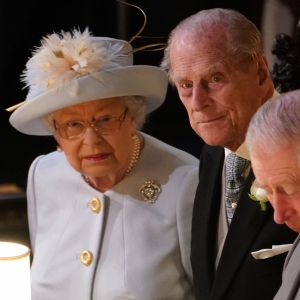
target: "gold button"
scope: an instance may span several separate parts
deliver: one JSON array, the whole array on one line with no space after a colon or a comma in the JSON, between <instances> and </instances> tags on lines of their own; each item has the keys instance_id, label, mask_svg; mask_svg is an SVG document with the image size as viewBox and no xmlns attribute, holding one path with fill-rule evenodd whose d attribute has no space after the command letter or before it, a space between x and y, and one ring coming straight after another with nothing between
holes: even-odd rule
<instances>
[{"instance_id":1,"label":"gold button","mask_svg":"<svg viewBox=\"0 0 300 300\"><path fill-rule=\"evenodd\" d=\"M99 213L101 209L101 202L99 198L97 197L95 197L91 199L89 203L89 206L92 212L97 213Z\"/></svg>"},{"instance_id":2,"label":"gold button","mask_svg":"<svg viewBox=\"0 0 300 300\"><path fill-rule=\"evenodd\" d=\"M91 251L85 250L83 251L82 251L80 255L80 259L81 263L85 265L86 266L92 265L91 264L93 260L93 255Z\"/></svg>"}]
</instances>

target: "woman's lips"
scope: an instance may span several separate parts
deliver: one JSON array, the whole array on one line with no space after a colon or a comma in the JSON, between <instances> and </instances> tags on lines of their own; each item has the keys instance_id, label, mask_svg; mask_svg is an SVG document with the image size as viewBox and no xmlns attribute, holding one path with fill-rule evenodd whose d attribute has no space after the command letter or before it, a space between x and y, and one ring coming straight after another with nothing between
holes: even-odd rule
<instances>
[{"instance_id":1,"label":"woman's lips","mask_svg":"<svg viewBox=\"0 0 300 300\"><path fill-rule=\"evenodd\" d=\"M90 161L99 161L104 160L110 156L110 153L98 153L100 154L87 155L82 158Z\"/></svg>"}]
</instances>

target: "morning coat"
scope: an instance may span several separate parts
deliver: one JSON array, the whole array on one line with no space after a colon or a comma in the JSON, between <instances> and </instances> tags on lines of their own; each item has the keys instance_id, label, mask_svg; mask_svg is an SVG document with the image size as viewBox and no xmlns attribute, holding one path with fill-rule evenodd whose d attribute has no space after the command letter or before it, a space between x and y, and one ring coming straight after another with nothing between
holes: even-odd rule
<instances>
[{"instance_id":1,"label":"morning coat","mask_svg":"<svg viewBox=\"0 0 300 300\"><path fill-rule=\"evenodd\" d=\"M258 202L251 200L249 196L250 188L255 178L251 170L247 178L246 183L227 234L223 250L219 262L217 270L215 272L215 261L217 249L216 241L219 212L221 199L222 174L224 158L224 148L204 145L200 159L199 182L194 205L192 227L192 234L191 257L196 296L200 300L272 300L281 284L281 276L286 253L271 257L267 259L255 259L250 253L277 245L293 243L297 234L284 225L277 225L273 219L273 209L268 202L266 211L261 210Z\"/></svg>"}]
</instances>

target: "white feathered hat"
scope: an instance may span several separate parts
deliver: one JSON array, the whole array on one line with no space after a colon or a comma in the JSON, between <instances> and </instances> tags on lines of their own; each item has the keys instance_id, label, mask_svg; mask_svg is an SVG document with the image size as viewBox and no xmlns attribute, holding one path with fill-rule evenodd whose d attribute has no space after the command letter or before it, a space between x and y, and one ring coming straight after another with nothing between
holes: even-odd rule
<instances>
[{"instance_id":1,"label":"white feathered hat","mask_svg":"<svg viewBox=\"0 0 300 300\"><path fill-rule=\"evenodd\" d=\"M34 51L32 56L27 63L22 79L30 89L26 98L11 115L9 120L13 127L23 133L34 135L51 135L46 119L50 113L65 107L93 100L132 95L141 96L145 100L147 114L160 106L164 101L167 89L168 82L166 73L157 67L146 65L133 65L133 50L130 44L126 41L105 37L93 37L87 29L83 32L76 31L49 35L42 39L41 46Z\"/></svg>"}]
</instances>

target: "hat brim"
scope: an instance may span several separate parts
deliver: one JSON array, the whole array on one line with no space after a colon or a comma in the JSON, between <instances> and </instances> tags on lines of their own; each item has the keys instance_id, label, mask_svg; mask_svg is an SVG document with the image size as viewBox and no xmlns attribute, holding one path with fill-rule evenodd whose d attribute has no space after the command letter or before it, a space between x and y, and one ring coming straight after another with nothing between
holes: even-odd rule
<instances>
[{"instance_id":1,"label":"hat brim","mask_svg":"<svg viewBox=\"0 0 300 300\"><path fill-rule=\"evenodd\" d=\"M54 134L49 130L46 120L49 114L62 108L94 100L125 96L142 96L146 105L146 112L149 113L159 107L164 101L166 94L168 82L167 76L165 72L156 67L152 66L135 65L96 73L92 76L88 75L77 79L76 91L65 88L61 88L50 90L31 99L26 100L25 103L12 113L9 120L13 127L23 133L33 135L50 135Z\"/></svg>"}]
</instances>

